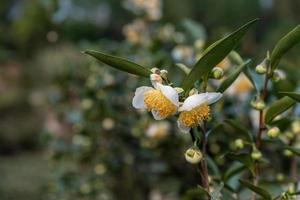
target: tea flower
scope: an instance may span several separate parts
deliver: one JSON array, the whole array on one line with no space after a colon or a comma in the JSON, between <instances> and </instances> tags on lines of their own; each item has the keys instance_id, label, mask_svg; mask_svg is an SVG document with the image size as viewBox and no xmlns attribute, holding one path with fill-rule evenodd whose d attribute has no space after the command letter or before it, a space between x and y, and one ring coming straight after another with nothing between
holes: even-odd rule
<instances>
[{"instance_id":1,"label":"tea flower","mask_svg":"<svg viewBox=\"0 0 300 200\"><path fill-rule=\"evenodd\" d=\"M177 91L173 88L162 84L162 79L159 75L155 74L151 74L150 78L153 86L155 88L144 86L140 87L136 89L134 98L133 99L132 104L134 108L141 109L146 109L152 112L153 116L156 120L161 120L167 118L167 117L176 113L178 109L179 105L179 99Z\"/></svg>"},{"instance_id":2,"label":"tea flower","mask_svg":"<svg viewBox=\"0 0 300 200\"><path fill-rule=\"evenodd\" d=\"M183 105L179 108L180 114L177 122L178 124L179 129L183 132L187 133L192 128L196 126L202 122L204 120L208 119L210 113L210 109L209 105L216 102L217 101L222 97L222 93L203 93L199 94L195 94L190 96L184 101Z\"/></svg>"}]
</instances>

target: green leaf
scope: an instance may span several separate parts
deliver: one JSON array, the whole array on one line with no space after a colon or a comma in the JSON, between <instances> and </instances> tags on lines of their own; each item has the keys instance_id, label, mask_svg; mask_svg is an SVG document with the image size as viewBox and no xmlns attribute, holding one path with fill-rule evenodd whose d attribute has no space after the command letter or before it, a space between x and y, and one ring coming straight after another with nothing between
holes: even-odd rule
<instances>
[{"instance_id":1,"label":"green leaf","mask_svg":"<svg viewBox=\"0 0 300 200\"><path fill-rule=\"evenodd\" d=\"M238 77L241 72L244 68L245 67L249 64L251 60L247 60L247 61L237 67L226 79L222 82L217 90L217 91L222 93L227 90L226 89L230 87L230 86Z\"/></svg>"},{"instance_id":2,"label":"green leaf","mask_svg":"<svg viewBox=\"0 0 300 200\"><path fill-rule=\"evenodd\" d=\"M284 148L287 149L293 152L295 155L300 156L300 148L292 147L288 146Z\"/></svg>"},{"instance_id":3,"label":"green leaf","mask_svg":"<svg viewBox=\"0 0 300 200\"><path fill-rule=\"evenodd\" d=\"M243 180L239 180L241 184L249 189L262 197L263 199L268 200L272 200L272 198L271 194L267 191L259 187L254 185L248 181Z\"/></svg>"},{"instance_id":4,"label":"green leaf","mask_svg":"<svg viewBox=\"0 0 300 200\"><path fill-rule=\"evenodd\" d=\"M243 171L245 168L245 166L237 162L234 162L236 163L232 163L234 164L230 166L228 170L224 173L223 177L223 181L226 182L232 177Z\"/></svg>"},{"instance_id":5,"label":"green leaf","mask_svg":"<svg viewBox=\"0 0 300 200\"><path fill-rule=\"evenodd\" d=\"M207 159L207 163L208 167L211 171L212 175L216 176L220 176L220 172L217 165L213 159L209 156L207 156L206 159Z\"/></svg>"},{"instance_id":6,"label":"green leaf","mask_svg":"<svg viewBox=\"0 0 300 200\"><path fill-rule=\"evenodd\" d=\"M235 129L235 130L238 134L242 134L244 135L246 140L252 143L253 141L254 143L254 139L253 136L249 130L245 127L242 125L240 124L243 124L235 120L229 119L227 119L223 121L225 122L225 123L229 125L233 128Z\"/></svg>"},{"instance_id":7,"label":"green leaf","mask_svg":"<svg viewBox=\"0 0 300 200\"><path fill-rule=\"evenodd\" d=\"M278 65L280 60L284 54L300 41L300 24L293 29L293 30L288 33L281 39L279 41L275 46L273 52L272 50L271 59L271 65L273 71L277 66Z\"/></svg>"},{"instance_id":8,"label":"green leaf","mask_svg":"<svg viewBox=\"0 0 300 200\"><path fill-rule=\"evenodd\" d=\"M201 79L203 77L208 76L214 66L215 66L223 60L226 56L228 54L235 48L241 39L250 27L252 25L258 20L256 19L249 22L232 33L225 37L217 41L208 47L202 54L200 58L194 66L191 71L184 79L182 84L182 88L186 91L188 91L193 85L196 81Z\"/></svg>"},{"instance_id":9,"label":"green leaf","mask_svg":"<svg viewBox=\"0 0 300 200\"><path fill-rule=\"evenodd\" d=\"M253 176L255 174L254 165L254 161L252 159L250 154L248 153L242 153L238 154L234 153L229 153L226 155L229 159L237 161L243 164L249 169Z\"/></svg>"},{"instance_id":10,"label":"green leaf","mask_svg":"<svg viewBox=\"0 0 300 200\"><path fill-rule=\"evenodd\" d=\"M295 92L280 92L280 94L282 94L291 98L298 102L300 102L300 93L298 92L299 93Z\"/></svg>"},{"instance_id":11,"label":"green leaf","mask_svg":"<svg viewBox=\"0 0 300 200\"><path fill-rule=\"evenodd\" d=\"M131 74L147 77L151 74L151 71L147 68L130 61L123 58L110 55L106 54L96 51L91 50L87 50L83 52L89 55L106 64L112 67L122 71L127 72Z\"/></svg>"},{"instance_id":12,"label":"green leaf","mask_svg":"<svg viewBox=\"0 0 300 200\"><path fill-rule=\"evenodd\" d=\"M285 111L295 104L295 101L289 97L284 97L272 103L267 110L265 116L265 123L269 124L270 123L271 123L274 118L278 115Z\"/></svg>"}]
</instances>

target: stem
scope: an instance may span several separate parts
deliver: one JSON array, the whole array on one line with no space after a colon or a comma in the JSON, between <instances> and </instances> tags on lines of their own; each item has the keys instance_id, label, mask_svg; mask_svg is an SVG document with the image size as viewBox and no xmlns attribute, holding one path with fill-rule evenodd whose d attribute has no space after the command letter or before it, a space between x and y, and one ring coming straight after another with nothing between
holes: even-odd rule
<instances>
[{"instance_id":1,"label":"stem","mask_svg":"<svg viewBox=\"0 0 300 200\"><path fill-rule=\"evenodd\" d=\"M270 63L270 54L268 50L267 54L266 63L267 70L265 75L264 84L262 91L262 93L260 97L262 101L266 102L265 101L268 95L267 86L268 88L269 77L271 68ZM264 112L265 111L261 110L259 112L259 126L257 134L256 147L258 149L261 147L262 143L262 134L265 129L265 125L263 120ZM259 177L259 173L258 164L256 161L254 168L255 166L254 171L255 173L253 179L253 183L256 187L258 185ZM256 200L256 195L254 192L251 199L253 200Z\"/></svg>"}]
</instances>

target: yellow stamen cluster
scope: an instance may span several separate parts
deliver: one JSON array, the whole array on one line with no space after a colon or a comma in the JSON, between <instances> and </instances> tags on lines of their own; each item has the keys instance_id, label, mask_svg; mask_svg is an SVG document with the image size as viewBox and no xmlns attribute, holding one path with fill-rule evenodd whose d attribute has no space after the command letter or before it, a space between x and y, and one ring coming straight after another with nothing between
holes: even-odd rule
<instances>
[{"instance_id":1,"label":"yellow stamen cluster","mask_svg":"<svg viewBox=\"0 0 300 200\"><path fill-rule=\"evenodd\" d=\"M154 110L155 111L156 111L161 118L165 118L172 114L173 114L176 112L177 108L168 98L163 95L163 93L159 90L151 90L144 93L144 101L146 108L150 111Z\"/></svg>"},{"instance_id":2,"label":"yellow stamen cluster","mask_svg":"<svg viewBox=\"0 0 300 200\"><path fill-rule=\"evenodd\" d=\"M210 113L210 109L208 105L207 104L203 104L201 105L196 107L189 111L184 111L180 113L179 118L178 120L185 126L191 128L196 126L201 122L204 120L208 119Z\"/></svg>"}]
</instances>

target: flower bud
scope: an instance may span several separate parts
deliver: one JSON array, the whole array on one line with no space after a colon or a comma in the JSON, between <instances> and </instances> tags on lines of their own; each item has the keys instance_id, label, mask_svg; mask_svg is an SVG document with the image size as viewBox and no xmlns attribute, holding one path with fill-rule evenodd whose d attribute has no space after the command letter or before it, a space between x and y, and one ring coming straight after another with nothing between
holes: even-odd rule
<instances>
[{"instance_id":1,"label":"flower bud","mask_svg":"<svg viewBox=\"0 0 300 200\"><path fill-rule=\"evenodd\" d=\"M234 143L236 149L243 149L244 147L244 143L242 139L236 139Z\"/></svg>"},{"instance_id":2,"label":"flower bud","mask_svg":"<svg viewBox=\"0 0 300 200\"><path fill-rule=\"evenodd\" d=\"M285 133L286 137L289 139L293 139L295 135L294 134L293 132L288 131L286 132Z\"/></svg>"},{"instance_id":3,"label":"flower bud","mask_svg":"<svg viewBox=\"0 0 300 200\"><path fill-rule=\"evenodd\" d=\"M274 82L278 82L280 80L284 79L286 76L285 72L281 70L275 70L272 74L271 80Z\"/></svg>"},{"instance_id":4,"label":"flower bud","mask_svg":"<svg viewBox=\"0 0 300 200\"><path fill-rule=\"evenodd\" d=\"M286 157L291 157L293 154L293 152L287 149L285 149L283 153Z\"/></svg>"},{"instance_id":5,"label":"flower bud","mask_svg":"<svg viewBox=\"0 0 300 200\"><path fill-rule=\"evenodd\" d=\"M184 89L179 87L176 87L174 88L178 94L185 92L184 91Z\"/></svg>"},{"instance_id":6,"label":"flower bud","mask_svg":"<svg viewBox=\"0 0 300 200\"><path fill-rule=\"evenodd\" d=\"M265 74L267 70L266 68L266 64L264 60L263 62L256 66L255 70L257 74Z\"/></svg>"},{"instance_id":7,"label":"flower bud","mask_svg":"<svg viewBox=\"0 0 300 200\"><path fill-rule=\"evenodd\" d=\"M155 67L150 70L153 74L160 74L161 71L157 68Z\"/></svg>"},{"instance_id":8,"label":"flower bud","mask_svg":"<svg viewBox=\"0 0 300 200\"><path fill-rule=\"evenodd\" d=\"M160 74L162 78L167 79L168 75L168 71L166 70L160 70Z\"/></svg>"},{"instance_id":9,"label":"flower bud","mask_svg":"<svg viewBox=\"0 0 300 200\"><path fill-rule=\"evenodd\" d=\"M262 154L258 149L254 148L251 154L252 159L257 161L261 159L262 158Z\"/></svg>"},{"instance_id":10,"label":"flower bud","mask_svg":"<svg viewBox=\"0 0 300 200\"><path fill-rule=\"evenodd\" d=\"M192 164L196 164L200 162L202 160L203 156L201 152L198 148L194 147L192 147L188 149L185 153L185 157L186 161Z\"/></svg>"},{"instance_id":11,"label":"flower bud","mask_svg":"<svg viewBox=\"0 0 300 200\"><path fill-rule=\"evenodd\" d=\"M189 95L190 96L195 95L193 94L198 94L198 90L195 88L194 88L190 90Z\"/></svg>"},{"instance_id":12,"label":"flower bud","mask_svg":"<svg viewBox=\"0 0 300 200\"><path fill-rule=\"evenodd\" d=\"M280 133L280 129L278 127L274 127L270 129L267 131L267 133L268 137L272 138L276 138Z\"/></svg>"},{"instance_id":13,"label":"flower bud","mask_svg":"<svg viewBox=\"0 0 300 200\"><path fill-rule=\"evenodd\" d=\"M219 67L214 67L212 70L211 74L212 78L219 79L221 79L223 77L224 73L223 69Z\"/></svg>"},{"instance_id":14,"label":"flower bud","mask_svg":"<svg viewBox=\"0 0 300 200\"><path fill-rule=\"evenodd\" d=\"M263 100L259 98L255 98L255 99L251 101L251 105L254 109L259 110L263 110L266 106Z\"/></svg>"}]
</instances>

